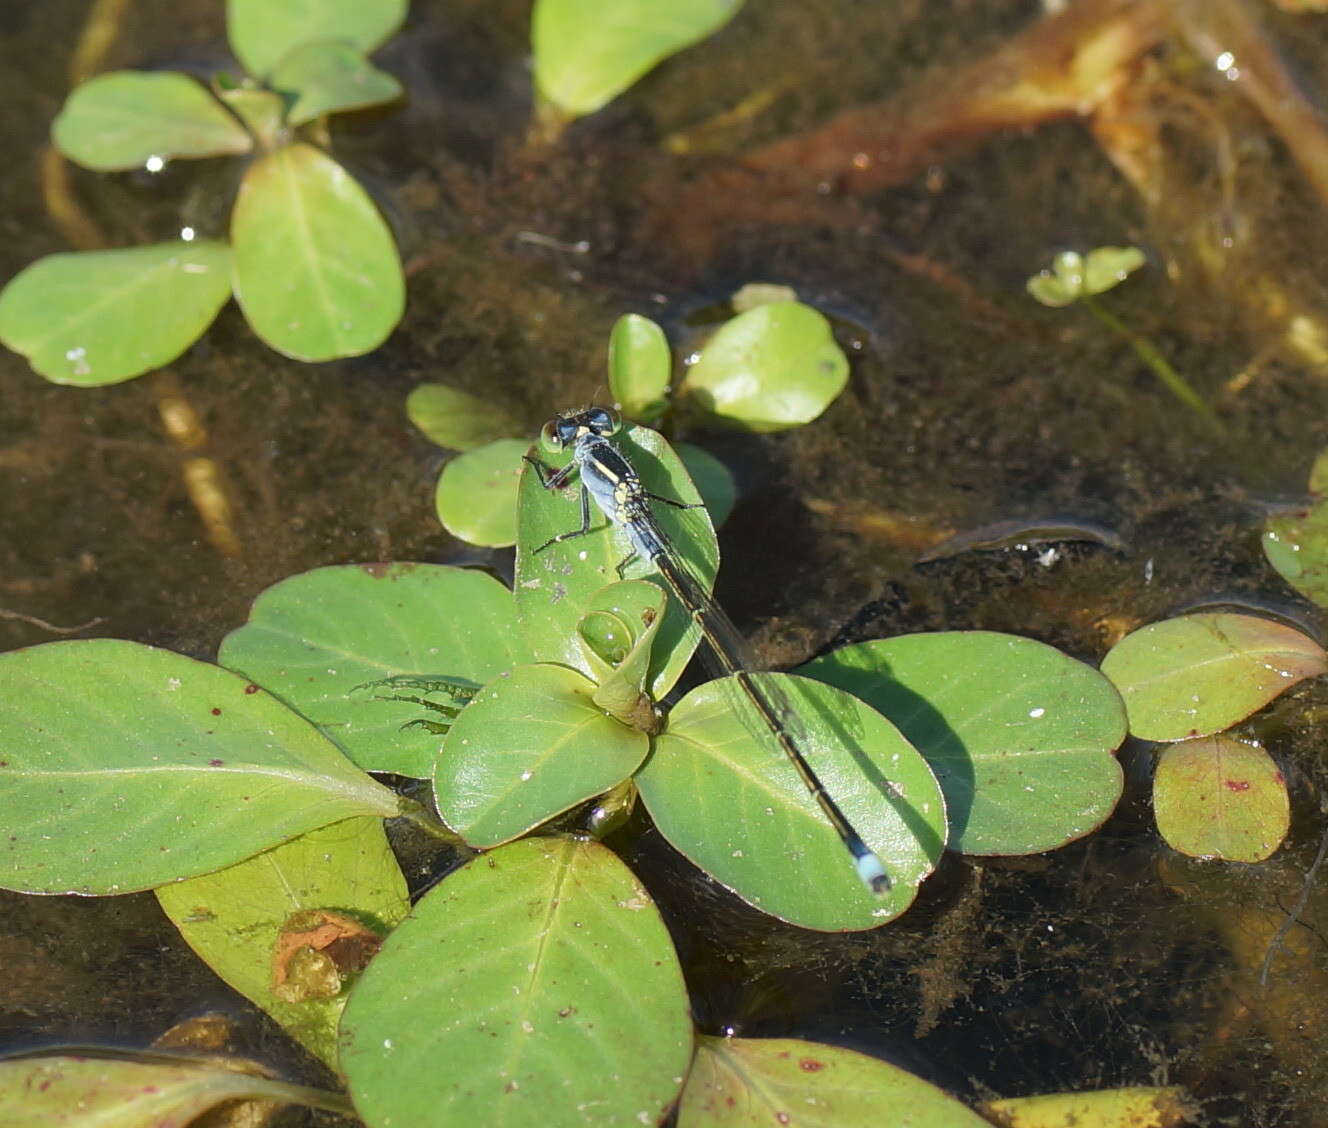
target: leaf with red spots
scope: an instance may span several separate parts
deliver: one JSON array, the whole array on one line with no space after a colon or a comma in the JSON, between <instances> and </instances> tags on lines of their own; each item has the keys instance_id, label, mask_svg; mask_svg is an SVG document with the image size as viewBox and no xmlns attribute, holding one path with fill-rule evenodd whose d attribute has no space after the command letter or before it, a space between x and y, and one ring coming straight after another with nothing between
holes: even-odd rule
<instances>
[{"instance_id":1,"label":"leaf with red spots","mask_svg":"<svg viewBox=\"0 0 1328 1128\"><path fill-rule=\"evenodd\" d=\"M1252 616L1229 613L1193 614L1154 623L1128 635L1103 659L1102 672L1115 684L1125 701L1131 734L1144 740L1175 741L1217 733L1244 719L1305 678L1328 673L1328 656L1316 642L1287 625Z\"/></svg>"},{"instance_id":2,"label":"leaf with red spots","mask_svg":"<svg viewBox=\"0 0 1328 1128\"><path fill-rule=\"evenodd\" d=\"M679 1109L678 1128L769 1128L772 1124L794 1128L858 1128L863 1125L905 1124L910 1128L990 1128L989 1124L937 1087L897 1067L855 1051L794 1039L753 1039L701 1037ZM906 1121L888 1110L907 1109Z\"/></svg>"},{"instance_id":3,"label":"leaf with red spots","mask_svg":"<svg viewBox=\"0 0 1328 1128\"><path fill-rule=\"evenodd\" d=\"M1264 860L1277 849L1289 829L1289 801L1284 775L1264 750L1225 735L1183 741L1164 749L1159 757L1154 782L1154 809L1159 831L1172 847L1188 855L1252 863Z\"/></svg>"}]
</instances>

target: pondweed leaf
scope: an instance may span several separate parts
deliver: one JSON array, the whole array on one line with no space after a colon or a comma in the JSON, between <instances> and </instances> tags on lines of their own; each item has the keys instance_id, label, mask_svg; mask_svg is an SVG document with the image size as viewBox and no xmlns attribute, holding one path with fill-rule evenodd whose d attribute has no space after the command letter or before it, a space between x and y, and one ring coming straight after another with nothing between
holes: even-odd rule
<instances>
[{"instance_id":1,"label":"pondweed leaf","mask_svg":"<svg viewBox=\"0 0 1328 1128\"><path fill-rule=\"evenodd\" d=\"M654 424L665 410L672 368L672 354L664 333L657 323L641 315L630 313L622 316L615 322L610 335L608 355L608 380L611 397L625 416L646 424Z\"/></svg>"},{"instance_id":2,"label":"pondweed leaf","mask_svg":"<svg viewBox=\"0 0 1328 1128\"><path fill-rule=\"evenodd\" d=\"M980 1107L988 1122L1000 1128L1164 1128L1203 1121L1197 1103L1180 1087L1137 1086L1116 1089L1056 1093L985 1101Z\"/></svg>"},{"instance_id":3,"label":"pondweed leaf","mask_svg":"<svg viewBox=\"0 0 1328 1128\"><path fill-rule=\"evenodd\" d=\"M332 918L349 914L381 937L398 924L409 910L408 887L387 841L382 819L362 817L319 828L229 868L156 888L157 900L190 946L227 984L265 1010L292 1036L334 1070L337 1066L337 1028L347 993L294 999L277 994L276 971L283 931L294 915L329 910ZM325 947L340 939L331 928L323 927ZM310 946L320 944L317 926L308 929ZM366 961L372 953L359 944Z\"/></svg>"},{"instance_id":4,"label":"pondweed leaf","mask_svg":"<svg viewBox=\"0 0 1328 1128\"><path fill-rule=\"evenodd\" d=\"M679 1107L678 1128L765 1128L770 1124L797 1128L860 1128L865 1125L905 1125L909 1128L990 1128L990 1124L935 1086L887 1062L850 1050L803 1040L701 1037ZM907 1109L906 1119L894 1119L888 1109Z\"/></svg>"},{"instance_id":5,"label":"pondweed leaf","mask_svg":"<svg viewBox=\"0 0 1328 1128\"><path fill-rule=\"evenodd\" d=\"M692 1029L687 992L672 943L653 902L629 870L602 844L534 837L494 850L447 877L420 900L355 986L342 1021L343 1065L357 1111L371 1128L399 1125L477 1124L543 1128L562 1117L581 1125L659 1124L673 1103L692 1056Z\"/></svg>"},{"instance_id":6,"label":"pondweed leaf","mask_svg":"<svg viewBox=\"0 0 1328 1128\"><path fill-rule=\"evenodd\" d=\"M404 283L399 259L390 231L367 193L337 162L307 143L295 142L260 158L245 172L231 220L235 294L253 330L272 348L297 360L320 361L363 354L382 344L400 319L404 306Z\"/></svg>"},{"instance_id":7,"label":"pondweed leaf","mask_svg":"<svg viewBox=\"0 0 1328 1128\"><path fill-rule=\"evenodd\" d=\"M637 558L620 568L634 554L623 528L607 523L592 505L589 533L549 544L552 537L576 531L581 524L580 481L575 476L564 490L546 490L529 464L520 480L515 595L518 618L526 640L539 661L562 663L594 677L577 638L577 625L600 589L619 579L653 579L663 587L663 581L645 559ZM653 515L695 575L709 589L718 568L718 546L707 513L677 454L658 433L643 427L626 426L611 440L626 453L649 492L696 508L682 508L660 501L651 502ZM655 644L648 689L655 698L662 697L677 680L690 659L699 636L690 616L671 599ZM552 458L537 448L533 452L556 468L570 460L566 453Z\"/></svg>"},{"instance_id":8,"label":"pondweed leaf","mask_svg":"<svg viewBox=\"0 0 1328 1128\"><path fill-rule=\"evenodd\" d=\"M499 440L519 436L523 430L520 420L491 398L477 396L443 384L425 383L414 388L406 399L406 412L409 419L428 439L442 447L466 452Z\"/></svg>"},{"instance_id":9,"label":"pondweed leaf","mask_svg":"<svg viewBox=\"0 0 1328 1128\"><path fill-rule=\"evenodd\" d=\"M1161 749L1154 777L1153 800L1158 830L1169 845L1187 855L1250 863L1263 861L1279 847L1290 826L1290 810L1285 777L1265 750L1223 734L1174 743Z\"/></svg>"},{"instance_id":10,"label":"pondweed leaf","mask_svg":"<svg viewBox=\"0 0 1328 1128\"><path fill-rule=\"evenodd\" d=\"M270 86L292 100L286 120L294 128L324 115L368 107L392 101L401 96L402 88L395 78L373 66L353 44L342 38L326 38L302 43L284 56L271 71Z\"/></svg>"},{"instance_id":11,"label":"pondweed leaf","mask_svg":"<svg viewBox=\"0 0 1328 1128\"><path fill-rule=\"evenodd\" d=\"M417 703L389 699L407 694L387 686L375 688L371 683L407 673L449 679L477 688L518 663L532 660L518 635L511 591L481 571L428 564L394 564L329 566L288 578L263 592L255 601L248 622L223 639L218 661L265 686L318 726L364 769L429 778L440 741L421 727L401 728L413 720L430 717L430 711Z\"/></svg>"},{"instance_id":12,"label":"pondweed leaf","mask_svg":"<svg viewBox=\"0 0 1328 1128\"><path fill-rule=\"evenodd\" d=\"M100 639L51 643L0 654L0 822L6 829L0 849L0 886L25 892L105 894L137 891L225 867L309 831L358 815L390 817L400 813L398 796L360 771L311 725L256 686L226 670L170 652L120 640Z\"/></svg>"},{"instance_id":13,"label":"pondweed leaf","mask_svg":"<svg viewBox=\"0 0 1328 1128\"><path fill-rule=\"evenodd\" d=\"M1301 593L1321 607L1328 607L1328 503L1323 496L1328 490L1328 452L1323 452L1317 457L1310 474L1309 487L1314 496L1312 503L1303 510L1277 513L1268 518L1262 542L1266 556L1283 578Z\"/></svg>"},{"instance_id":14,"label":"pondweed leaf","mask_svg":"<svg viewBox=\"0 0 1328 1128\"><path fill-rule=\"evenodd\" d=\"M26 267L0 292L0 343L27 357L34 370L54 383L90 387L118 383L175 360L207 329L231 294L230 251L224 243L200 240L104 251L50 255Z\"/></svg>"},{"instance_id":15,"label":"pondweed leaf","mask_svg":"<svg viewBox=\"0 0 1328 1128\"><path fill-rule=\"evenodd\" d=\"M553 664L521 665L489 682L453 723L437 758L434 777L435 800L442 818L472 846L489 847L514 839L560 813L628 778L644 759L650 746L646 736L607 715L593 700L595 685L578 672Z\"/></svg>"},{"instance_id":16,"label":"pondweed leaf","mask_svg":"<svg viewBox=\"0 0 1328 1128\"><path fill-rule=\"evenodd\" d=\"M1118 693L1102 674L1042 643L1006 634L975 631L916 634L847 646L808 663L798 671L849 691L892 720L932 766L946 796L951 850L976 854L1025 854L1054 849L1097 828L1113 810L1123 788L1123 773L1113 753L1125 738L1125 713Z\"/></svg>"},{"instance_id":17,"label":"pondweed leaf","mask_svg":"<svg viewBox=\"0 0 1328 1128\"><path fill-rule=\"evenodd\" d=\"M741 689L731 678L709 682L692 691L670 711L667 723L636 783L661 834L698 866L760 910L806 928L831 931L873 928L901 914L914 900L919 885L934 868L946 843L945 800L927 763L890 722L853 696L813 680L777 674L756 675L784 693L803 733L802 750L833 799L884 864L892 884L887 895L879 899L864 887L844 846L779 745L767 732Z\"/></svg>"},{"instance_id":18,"label":"pondweed leaf","mask_svg":"<svg viewBox=\"0 0 1328 1128\"><path fill-rule=\"evenodd\" d=\"M242 1070L188 1058L135 1061L68 1055L23 1058L0 1062L0 1122L11 1128L51 1128L55 1125L95 1125L100 1128L182 1128L197 1123L200 1116L226 1102L249 1100L301 1104L350 1114L343 1096L274 1080Z\"/></svg>"},{"instance_id":19,"label":"pondweed leaf","mask_svg":"<svg viewBox=\"0 0 1328 1128\"><path fill-rule=\"evenodd\" d=\"M1217 733L1245 718L1303 679L1328 673L1328 657L1317 643L1287 625L1252 616L1229 613L1203 613L1178 617L1148 625L1123 638L1104 658L1101 671L1116 685L1126 704L1131 734L1145 740L1172 741Z\"/></svg>"},{"instance_id":20,"label":"pondweed leaf","mask_svg":"<svg viewBox=\"0 0 1328 1128\"><path fill-rule=\"evenodd\" d=\"M519 480L524 466L522 457L530 445L523 439L501 439L457 456L447 463L439 477L435 492L435 506L440 522L451 534L468 543L488 547L503 547L513 544L516 538L516 506Z\"/></svg>"},{"instance_id":21,"label":"pondweed leaf","mask_svg":"<svg viewBox=\"0 0 1328 1128\"><path fill-rule=\"evenodd\" d=\"M249 152L254 142L244 127L197 80L178 72L118 71L93 77L74 89L52 126L52 139L61 153L82 166L101 172L142 168L150 159L197 158Z\"/></svg>"},{"instance_id":22,"label":"pondweed leaf","mask_svg":"<svg viewBox=\"0 0 1328 1128\"><path fill-rule=\"evenodd\" d=\"M667 57L703 39L722 27L741 6L741 0L676 0L663 7L653 0L617 0L609 7L597 0L537 0L533 9L531 34L537 92L569 119L595 112Z\"/></svg>"},{"instance_id":23,"label":"pondweed leaf","mask_svg":"<svg viewBox=\"0 0 1328 1128\"><path fill-rule=\"evenodd\" d=\"M282 0L281 4L267 0L227 0L227 30L232 49L249 73L257 77L266 77L288 52L312 40L335 38L347 40L360 51L367 54L383 43L399 28L407 13L407 0Z\"/></svg>"}]
</instances>

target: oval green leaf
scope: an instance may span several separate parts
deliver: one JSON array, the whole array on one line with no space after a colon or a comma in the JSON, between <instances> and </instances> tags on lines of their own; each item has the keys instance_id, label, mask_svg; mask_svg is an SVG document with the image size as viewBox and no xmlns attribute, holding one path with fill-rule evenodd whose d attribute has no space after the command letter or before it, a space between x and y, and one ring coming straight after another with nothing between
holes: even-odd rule
<instances>
[{"instance_id":1,"label":"oval green leaf","mask_svg":"<svg viewBox=\"0 0 1328 1128\"><path fill-rule=\"evenodd\" d=\"M101 639L49 643L0 656L0 817L5 829L0 886L27 892L105 894L141 890L228 866L307 831L357 815L393 816L399 813L398 797L356 768L315 729L268 694L231 672L169 652L121 640Z\"/></svg>"},{"instance_id":2,"label":"oval green leaf","mask_svg":"<svg viewBox=\"0 0 1328 1128\"><path fill-rule=\"evenodd\" d=\"M597 706L627 724L654 730L656 720L654 706L645 692L653 643L661 623L667 598L659 588L645 581L623 581L606 586L594 599L591 608L578 624L578 634L587 660L594 670L595 691L592 698Z\"/></svg>"},{"instance_id":3,"label":"oval green leaf","mask_svg":"<svg viewBox=\"0 0 1328 1128\"><path fill-rule=\"evenodd\" d=\"M284 926L293 913L324 909L353 916L381 937L402 921L410 908L405 880L388 843L381 819L360 817L315 830L224 870L157 888L155 892L162 907L188 944L221 979L272 1016L289 1034L333 1069L337 1069L337 1029L347 994L289 1002L274 993L274 957Z\"/></svg>"},{"instance_id":4,"label":"oval green leaf","mask_svg":"<svg viewBox=\"0 0 1328 1128\"><path fill-rule=\"evenodd\" d=\"M284 56L272 71L269 85L292 101L286 119L291 126L296 127L325 115L383 104L399 98L403 91L395 78L373 66L353 44L343 39L321 39L300 44Z\"/></svg>"},{"instance_id":5,"label":"oval green leaf","mask_svg":"<svg viewBox=\"0 0 1328 1128\"><path fill-rule=\"evenodd\" d=\"M1136 246L1101 246L1090 251L1084 262L1083 284L1085 293L1091 296L1106 292L1116 287L1132 273L1142 267L1146 261L1144 253Z\"/></svg>"},{"instance_id":6,"label":"oval green leaf","mask_svg":"<svg viewBox=\"0 0 1328 1128\"><path fill-rule=\"evenodd\" d=\"M794 1039L701 1038L680 1104L677 1128L767 1128L770 1124L795 1128L861 1128L866 1125L905 1124L882 1110L907 1109L906 1128L990 1128L990 1124L929 1082L888 1063L848 1049Z\"/></svg>"},{"instance_id":7,"label":"oval green leaf","mask_svg":"<svg viewBox=\"0 0 1328 1128\"><path fill-rule=\"evenodd\" d=\"M311 40L334 38L347 40L362 52L369 53L386 40L399 28L407 13L407 0L282 0L281 4L267 0L227 0L227 27L230 44L236 56L252 75L264 78L288 52Z\"/></svg>"},{"instance_id":8,"label":"oval green leaf","mask_svg":"<svg viewBox=\"0 0 1328 1128\"><path fill-rule=\"evenodd\" d=\"M1328 450L1318 456L1311 470L1309 487L1315 498L1314 503L1304 510L1274 514L1267 521L1262 543L1266 555L1273 567L1297 590L1321 607L1328 606L1328 505L1321 496L1328 491Z\"/></svg>"},{"instance_id":9,"label":"oval green leaf","mask_svg":"<svg viewBox=\"0 0 1328 1128\"><path fill-rule=\"evenodd\" d=\"M522 431L521 422L490 397L476 396L442 384L426 383L417 386L407 397L406 410L409 420L429 439L442 447L462 451L470 451L495 441L519 435Z\"/></svg>"},{"instance_id":10,"label":"oval green leaf","mask_svg":"<svg viewBox=\"0 0 1328 1128\"><path fill-rule=\"evenodd\" d=\"M633 84L664 59L709 36L725 24L741 6L741 0L675 0L664 8L653 0L617 0L609 7L596 0L535 0L531 31L536 85L539 95L570 118L593 113Z\"/></svg>"},{"instance_id":11,"label":"oval green leaf","mask_svg":"<svg viewBox=\"0 0 1328 1128\"><path fill-rule=\"evenodd\" d=\"M243 1070L187 1059L172 1061L161 1058L141 1061L62 1055L24 1058L0 1062L0 1122L11 1128L52 1128L57 1125L115 1128L184 1128L221 1103L245 1100L268 1101L277 1104L302 1104L348 1114L343 1096L276 1081Z\"/></svg>"},{"instance_id":12,"label":"oval green leaf","mask_svg":"<svg viewBox=\"0 0 1328 1128\"><path fill-rule=\"evenodd\" d=\"M724 463L703 448L687 442L679 442L676 447L676 451L704 503L714 528L722 527L732 512L737 500L737 487L732 474Z\"/></svg>"},{"instance_id":13,"label":"oval green leaf","mask_svg":"<svg viewBox=\"0 0 1328 1128\"><path fill-rule=\"evenodd\" d=\"M231 222L235 294L253 330L272 348L297 360L320 361L363 354L382 344L399 320L404 308L404 280L393 237L369 196L339 164L309 144L295 142L261 158L249 167L241 184Z\"/></svg>"},{"instance_id":14,"label":"oval green leaf","mask_svg":"<svg viewBox=\"0 0 1328 1128\"><path fill-rule=\"evenodd\" d=\"M647 893L612 852L597 843L532 838L506 846L471 862L425 896L392 935L353 991L343 1019L343 1065L357 1110L371 1128L394 1125L477 1124L540 1128L550 1124L615 1125L659 1123L673 1102L692 1055L692 1031L687 992L669 935Z\"/></svg>"},{"instance_id":15,"label":"oval green leaf","mask_svg":"<svg viewBox=\"0 0 1328 1128\"><path fill-rule=\"evenodd\" d=\"M181 73L121 71L96 76L75 88L52 126L52 138L59 151L78 164L101 172L141 168L151 159L196 158L243 153L252 149L252 138L245 128L195 80Z\"/></svg>"},{"instance_id":16,"label":"oval green leaf","mask_svg":"<svg viewBox=\"0 0 1328 1128\"><path fill-rule=\"evenodd\" d=\"M816 310L799 302L774 302L756 307L729 320L706 343L698 360L689 369L681 387L701 408L735 426L755 432L772 432L804 424L818 417L842 392L847 382L849 367L847 358L834 339L829 322Z\"/></svg>"},{"instance_id":17,"label":"oval green leaf","mask_svg":"<svg viewBox=\"0 0 1328 1128\"><path fill-rule=\"evenodd\" d=\"M453 680L477 688L530 655L518 637L510 591L480 571L425 564L327 566L285 580L264 591L253 604L248 623L229 634L222 643L218 661L270 689L320 728L365 770L394 772L423 779L431 775L439 741L422 728L401 726L430 715L419 702L391 700L397 692L370 684L405 673Z\"/></svg>"},{"instance_id":18,"label":"oval green leaf","mask_svg":"<svg viewBox=\"0 0 1328 1128\"><path fill-rule=\"evenodd\" d=\"M552 537L577 531L581 523L581 484L575 475L565 490L544 490L533 467L526 466L519 488L515 597L518 617L527 642L538 660L563 664L595 677L577 638L577 625L602 587L619 579L648 579L665 586L658 573L639 557L619 569L633 554L622 528L610 525L592 504L588 533L550 544ZM613 440L632 462L648 492L691 507L685 508L654 500L650 507L662 530L708 591L718 568L718 547L708 515L678 456L659 434L644 427L625 427ZM652 697L661 698L681 675L700 637L691 617L671 598L653 648L649 688ZM553 469L568 462L566 454L553 461ZM547 457L536 448L531 456Z\"/></svg>"},{"instance_id":19,"label":"oval green leaf","mask_svg":"<svg viewBox=\"0 0 1328 1128\"><path fill-rule=\"evenodd\" d=\"M1242 720L1303 679L1328 673L1328 657L1317 643L1289 626L1256 617L1229 613L1208 613L1183 616L1145 626L1122 639L1105 657L1101 671L1114 682L1125 701L1131 734L1144 740L1173 741L1216 733Z\"/></svg>"},{"instance_id":20,"label":"oval green leaf","mask_svg":"<svg viewBox=\"0 0 1328 1128\"><path fill-rule=\"evenodd\" d=\"M765 673L756 676L784 691L805 735L800 746L832 798L884 864L892 884L885 897L872 896L857 876L851 857L777 742L767 734L734 678L722 679L696 688L669 712L668 726L636 779L641 795L661 833L696 865L760 910L805 928L832 931L872 928L905 912L942 853L946 838L944 800L926 762L888 720L847 693L808 679Z\"/></svg>"},{"instance_id":21,"label":"oval green leaf","mask_svg":"<svg viewBox=\"0 0 1328 1128\"><path fill-rule=\"evenodd\" d=\"M1095 670L1042 643L1010 635L978 631L917 634L845 647L801 667L799 672L849 691L892 720L933 767L945 795L950 824L949 849L971 854L1019 855L1050 850L1091 832L1110 815L1121 793L1124 777L1113 753L1126 736L1124 707L1113 686Z\"/></svg>"},{"instance_id":22,"label":"oval green leaf","mask_svg":"<svg viewBox=\"0 0 1328 1128\"><path fill-rule=\"evenodd\" d=\"M1290 826L1289 801L1285 778L1269 755L1263 749L1222 734L1184 741L1162 748L1155 771L1153 799L1158 830L1171 847L1190 856L1252 863L1264 860L1278 848Z\"/></svg>"},{"instance_id":23,"label":"oval green leaf","mask_svg":"<svg viewBox=\"0 0 1328 1128\"><path fill-rule=\"evenodd\" d=\"M218 98L236 114L254 136L261 150L269 151L288 141L290 136L285 123L286 103L280 95L270 90L257 87L248 83L235 86L224 86L214 79L214 88Z\"/></svg>"},{"instance_id":24,"label":"oval green leaf","mask_svg":"<svg viewBox=\"0 0 1328 1128\"><path fill-rule=\"evenodd\" d=\"M175 360L206 330L231 294L230 251L224 243L202 240L193 242L178 241L135 248L47 256L24 269L0 292L0 343L27 357L34 370L54 383L90 387L118 383Z\"/></svg>"},{"instance_id":25,"label":"oval green leaf","mask_svg":"<svg viewBox=\"0 0 1328 1128\"><path fill-rule=\"evenodd\" d=\"M981 1106L982 1112L996 1128L1171 1128L1203 1121L1195 1101L1182 1087L1139 1087L1044 1094L1036 1096L985 1101Z\"/></svg>"},{"instance_id":26,"label":"oval green leaf","mask_svg":"<svg viewBox=\"0 0 1328 1128\"><path fill-rule=\"evenodd\" d=\"M524 464L522 459L529 445L524 439L502 439L459 455L444 466L435 490L435 507L440 522L450 534L470 544L488 547L506 547L516 542L516 512L518 485Z\"/></svg>"},{"instance_id":27,"label":"oval green leaf","mask_svg":"<svg viewBox=\"0 0 1328 1128\"><path fill-rule=\"evenodd\" d=\"M486 685L451 726L434 769L434 796L441 817L471 845L482 849L507 842L631 776L650 749L647 736L606 715L593 701L594 684L577 672L559 666L542 664L519 666Z\"/></svg>"},{"instance_id":28,"label":"oval green leaf","mask_svg":"<svg viewBox=\"0 0 1328 1128\"><path fill-rule=\"evenodd\" d=\"M657 323L641 315L630 313L620 317L613 327L610 336L608 354L608 380L611 397L626 417L648 424L656 422L664 413L672 369L672 354L664 332Z\"/></svg>"}]
</instances>

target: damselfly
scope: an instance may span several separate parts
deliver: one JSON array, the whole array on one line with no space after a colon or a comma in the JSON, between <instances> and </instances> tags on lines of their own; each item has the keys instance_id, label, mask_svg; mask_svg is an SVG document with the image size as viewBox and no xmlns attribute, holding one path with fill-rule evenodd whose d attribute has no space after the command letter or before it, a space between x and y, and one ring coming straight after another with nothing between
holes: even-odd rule
<instances>
[{"instance_id":1,"label":"damselfly","mask_svg":"<svg viewBox=\"0 0 1328 1128\"><path fill-rule=\"evenodd\" d=\"M541 447L548 452L571 451L571 461L557 472L528 456L545 489L562 488L578 475L580 482L581 527L558 535L536 548L535 552L590 532L592 500L608 521L624 530L633 551L619 566L619 571L638 555L650 563L663 578L677 600L698 627L709 660L719 675L732 678L745 694L766 733L788 757L806 787L852 857L858 875L873 893L884 894L891 885L883 865L828 793L803 751L806 739L793 707L773 679L757 679L738 631L667 538L652 509L652 501L687 509L683 503L648 492L628 457L611 440L622 424L613 410L594 406L556 416L541 431Z\"/></svg>"}]
</instances>

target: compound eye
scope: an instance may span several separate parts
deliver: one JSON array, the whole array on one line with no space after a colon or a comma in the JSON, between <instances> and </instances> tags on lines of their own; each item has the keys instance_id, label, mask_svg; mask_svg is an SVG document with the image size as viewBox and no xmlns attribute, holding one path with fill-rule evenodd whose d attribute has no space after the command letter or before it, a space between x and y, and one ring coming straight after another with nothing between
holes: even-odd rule
<instances>
[{"instance_id":1,"label":"compound eye","mask_svg":"<svg viewBox=\"0 0 1328 1128\"><path fill-rule=\"evenodd\" d=\"M544 424L540 432L539 443L541 449L547 453L555 453L563 450L566 445L562 437L563 419L553 419Z\"/></svg>"},{"instance_id":2,"label":"compound eye","mask_svg":"<svg viewBox=\"0 0 1328 1128\"><path fill-rule=\"evenodd\" d=\"M613 409L601 407L594 407L587 412L589 426L599 435L608 437L617 433L621 427L621 418Z\"/></svg>"}]
</instances>

